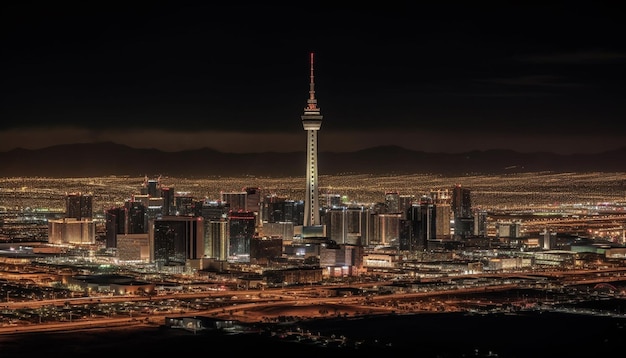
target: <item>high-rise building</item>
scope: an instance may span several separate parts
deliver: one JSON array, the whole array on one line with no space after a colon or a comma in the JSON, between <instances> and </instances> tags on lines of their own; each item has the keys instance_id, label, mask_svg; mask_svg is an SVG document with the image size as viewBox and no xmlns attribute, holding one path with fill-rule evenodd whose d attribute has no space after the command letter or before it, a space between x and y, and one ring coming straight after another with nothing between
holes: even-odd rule
<instances>
[{"instance_id":1,"label":"high-rise building","mask_svg":"<svg viewBox=\"0 0 626 358\"><path fill-rule=\"evenodd\" d=\"M486 237L488 229L487 224L488 226L488 214L486 210L478 209L474 211L474 236L481 237Z\"/></svg>"},{"instance_id":2,"label":"high-rise building","mask_svg":"<svg viewBox=\"0 0 626 358\"><path fill-rule=\"evenodd\" d=\"M402 218L406 220L406 215L407 211L412 205L413 203L416 199L414 195L410 194L402 194L404 195L399 195L398 200L398 211L402 214Z\"/></svg>"},{"instance_id":3,"label":"high-rise building","mask_svg":"<svg viewBox=\"0 0 626 358\"><path fill-rule=\"evenodd\" d=\"M344 276L355 276L362 272L363 268L363 259L364 251L362 246L358 245L352 245L343 244L339 245L322 245L320 252L320 266L324 269L323 274L331 277Z\"/></svg>"},{"instance_id":4,"label":"high-rise building","mask_svg":"<svg viewBox=\"0 0 626 358\"><path fill-rule=\"evenodd\" d=\"M338 244L343 244L347 243L347 208L343 207L335 207L327 211L324 217L324 222L326 226L329 239L332 240Z\"/></svg>"},{"instance_id":5,"label":"high-rise building","mask_svg":"<svg viewBox=\"0 0 626 358\"><path fill-rule=\"evenodd\" d=\"M238 192L220 192L220 200L226 203L230 208L230 210L236 212L241 210L246 211L250 211L247 207L247 192L246 190Z\"/></svg>"},{"instance_id":6,"label":"high-rise building","mask_svg":"<svg viewBox=\"0 0 626 358\"><path fill-rule=\"evenodd\" d=\"M264 216L263 221L268 223L287 222L291 222L295 225L302 225L301 212L302 208L302 204L293 200L289 200L284 197L274 197L267 197L263 205L263 214Z\"/></svg>"},{"instance_id":7,"label":"high-rise building","mask_svg":"<svg viewBox=\"0 0 626 358\"><path fill-rule=\"evenodd\" d=\"M452 210L455 218L468 218L472 216L471 195L470 189L463 187L458 183L452 190L451 203Z\"/></svg>"},{"instance_id":8,"label":"high-rise building","mask_svg":"<svg viewBox=\"0 0 626 358\"><path fill-rule=\"evenodd\" d=\"M317 141L317 133L321 127L323 117L320 112L320 110L317 106L317 100L315 96L314 83L314 54L310 53L310 81L309 98L304 113L301 117L303 127L307 132L307 152L306 175L305 212L303 226L307 227L320 225L318 193L318 182Z\"/></svg>"},{"instance_id":9,"label":"high-rise building","mask_svg":"<svg viewBox=\"0 0 626 358\"><path fill-rule=\"evenodd\" d=\"M439 240L444 240L452 238L451 234L451 230L452 212L449 204L445 203L437 203L433 205L434 222L435 224L434 230L435 238Z\"/></svg>"},{"instance_id":10,"label":"high-rise building","mask_svg":"<svg viewBox=\"0 0 626 358\"><path fill-rule=\"evenodd\" d=\"M273 223L264 223L260 231L262 234L262 236L266 236L270 237L274 236L283 238L285 240L290 240L294 237L295 231L295 226L293 222L275 222Z\"/></svg>"},{"instance_id":11,"label":"high-rise building","mask_svg":"<svg viewBox=\"0 0 626 358\"><path fill-rule=\"evenodd\" d=\"M382 213L377 215L377 218L374 224L376 232L373 243L377 245L395 248L399 247L400 222L402 215L399 213Z\"/></svg>"},{"instance_id":12,"label":"high-rise building","mask_svg":"<svg viewBox=\"0 0 626 358\"><path fill-rule=\"evenodd\" d=\"M410 223L411 226L408 232L411 236L407 238L408 242L405 246L406 249L411 251L416 250L421 251L428 248L428 241L431 240L436 239L436 230L437 226L436 211L432 202L432 199L428 197L422 197L418 203L414 203L409 209L407 213L407 219Z\"/></svg>"},{"instance_id":13,"label":"high-rise building","mask_svg":"<svg viewBox=\"0 0 626 358\"><path fill-rule=\"evenodd\" d=\"M186 192L176 192L174 197L175 211L175 215L186 216L193 216L194 213L195 199L190 193Z\"/></svg>"},{"instance_id":14,"label":"high-rise building","mask_svg":"<svg viewBox=\"0 0 626 358\"><path fill-rule=\"evenodd\" d=\"M131 200L127 200L123 206L111 208L105 211L106 248L117 248L117 235L142 234L148 233L148 224L149 220L154 218L149 215L148 208L143 201L136 201L134 195Z\"/></svg>"},{"instance_id":15,"label":"high-rise building","mask_svg":"<svg viewBox=\"0 0 626 358\"><path fill-rule=\"evenodd\" d=\"M228 215L228 223L229 243L228 245L229 255L233 260L240 261L249 261L251 239L255 236L255 216L253 212L241 210L236 212L231 210Z\"/></svg>"},{"instance_id":16,"label":"high-rise building","mask_svg":"<svg viewBox=\"0 0 626 358\"><path fill-rule=\"evenodd\" d=\"M149 179L145 176L144 182L141 189L141 194L148 195L151 197L158 197L161 195L160 192L160 178L158 179Z\"/></svg>"},{"instance_id":17,"label":"high-rise building","mask_svg":"<svg viewBox=\"0 0 626 358\"><path fill-rule=\"evenodd\" d=\"M361 205L354 205L347 208L347 244L367 246L369 242L370 232L371 231L370 227L373 226L372 217L368 207Z\"/></svg>"},{"instance_id":18,"label":"high-rise building","mask_svg":"<svg viewBox=\"0 0 626 358\"><path fill-rule=\"evenodd\" d=\"M321 193L323 194L319 194L320 205L324 208L332 208L342 206L342 198L340 194L326 193Z\"/></svg>"},{"instance_id":19,"label":"high-rise building","mask_svg":"<svg viewBox=\"0 0 626 358\"><path fill-rule=\"evenodd\" d=\"M254 212L258 216L260 211L261 197L261 192L260 188L256 187L246 187L242 190L246 192L246 205L245 209Z\"/></svg>"},{"instance_id":20,"label":"high-rise building","mask_svg":"<svg viewBox=\"0 0 626 358\"><path fill-rule=\"evenodd\" d=\"M160 217L164 215L163 212L163 207L164 199L161 197L149 197L148 201L147 202L146 213L148 220L148 221L157 217Z\"/></svg>"},{"instance_id":21,"label":"high-rise building","mask_svg":"<svg viewBox=\"0 0 626 358\"><path fill-rule=\"evenodd\" d=\"M368 239L368 230L367 230L369 214L369 210L362 206L357 206L353 205L348 207L334 207L326 210L324 215L322 221L326 227L328 238L338 244L359 245L365 245Z\"/></svg>"},{"instance_id":22,"label":"high-rise building","mask_svg":"<svg viewBox=\"0 0 626 358\"><path fill-rule=\"evenodd\" d=\"M162 215L166 216L175 214L175 207L174 202L175 192L173 188L169 187L160 187L160 194L163 199Z\"/></svg>"},{"instance_id":23,"label":"high-rise building","mask_svg":"<svg viewBox=\"0 0 626 358\"><path fill-rule=\"evenodd\" d=\"M120 261L139 261L148 263L150 259L150 242L148 233L142 233L140 234L119 234L116 238L116 248L117 256Z\"/></svg>"},{"instance_id":24,"label":"high-rise building","mask_svg":"<svg viewBox=\"0 0 626 358\"><path fill-rule=\"evenodd\" d=\"M148 232L148 219L146 213L147 208L142 202L138 201L126 201L124 205L124 225L123 229L117 233L131 234L135 234L144 233Z\"/></svg>"},{"instance_id":25,"label":"high-rise building","mask_svg":"<svg viewBox=\"0 0 626 358\"><path fill-rule=\"evenodd\" d=\"M109 248L117 248L117 235L124 232L125 225L124 221L126 216L123 207L115 207L108 209L105 213L106 247Z\"/></svg>"},{"instance_id":26,"label":"high-rise building","mask_svg":"<svg viewBox=\"0 0 626 358\"><path fill-rule=\"evenodd\" d=\"M262 198L260 212L261 220L264 224L268 222L275 222L278 221L274 219L274 212L275 208L274 204L286 201L288 198L284 196L279 196L275 194L267 195Z\"/></svg>"},{"instance_id":27,"label":"high-rise building","mask_svg":"<svg viewBox=\"0 0 626 358\"><path fill-rule=\"evenodd\" d=\"M95 244L96 232L95 222L91 219L85 219L79 220L72 218L62 218L64 219L52 220L48 220L48 242L51 244Z\"/></svg>"},{"instance_id":28,"label":"high-rise building","mask_svg":"<svg viewBox=\"0 0 626 358\"><path fill-rule=\"evenodd\" d=\"M276 236L253 237L251 241L250 250L250 262L260 264L268 264L272 261L279 260L282 255L283 240L282 237Z\"/></svg>"},{"instance_id":29,"label":"high-rise building","mask_svg":"<svg viewBox=\"0 0 626 358\"><path fill-rule=\"evenodd\" d=\"M204 225L202 217L180 216L166 216L155 219L150 227L150 237L153 247L151 251L151 261L156 262L159 268L169 265L180 266L184 266L188 260L202 259L204 252Z\"/></svg>"},{"instance_id":30,"label":"high-rise building","mask_svg":"<svg viewBox=\"0 0 626 358\"><path fill-rule=\"evenodd\" d=\"M454 225L454 236L462 239L473 235L473 226L474 222L471 203L471 193L469 189L463 187L459 184L456 184L452 191L451 200L451 208L453 213Z\"/></svg>"},{"instance_id":31,"label":"high-rise building","mask_svg":"<svg viewBox=\"0 0 626 358\"><path fill-rule=\"evenodd\" d=\"M429 195L432 199L434 204L440 204L444 203L450 205L451 205L451 195L449 190L447 189L438 189L436 190L431 190L429 194Z\"/></svg>"},{"instance_id":32,"label":"high-rise building","mask_svg":"<svg viewBox=\"0 0 626 358\"><path fill-rule=\"evenodd\" d=\"M217 200L205 200L202 205L201 216L206 220L218 220L222 218L226 218L229 210L229 206L224 202Z\"/></svg>"},{"instance_id":33,"label":"high-rise building","mask_svg":"<svg viewBox=\"0 0 626 358\"><path fill-rule=\"evenodd\" d=\"M399 250L404 251L415 252L418 250L417 239L413 232L413 221L406 219L400 219L399 228Z\"/></svg>"},{"instance_id":34,"label":"high-rise building","mask_svg":"<svg viewBox=\"0 0 626 358\"><path fill-rule=\"evenodd\" d=\"M147 194L133 194L130 200L134 202L141 202L146 208L149 206L150 196Z\"/></svg>"},{"instance_id":35,"label":"high-rise building","mask_svg":"<svg viewBox=\"0 0 626 358\"><path fill-rule=\"evenodd\" d=\"M93 196L89 194L75 193L71 193L66 195L66 218L73 218L77 220L87 219L91 219L93 215L92 202L93 204Z\"/></svg>"},{"instance_id":36,"label":"high-rise building","mask_svg":"<svg viewBox=\"0 0 626 358\"><path fill-rule=\"evenodd\" d=\"M396 213L400 212L399 207L399 193L394 191L395 192L386 192L385 195L385 204L387 205L387 209L389 213Z\"/></svg>"},{"instance_id":37,"label":"high-rise building","mask_svg":"<svg viewBox=\"0 0 626 358\"><path fill-rule=\"evenodd\" d=\"M229 243L228 239L229 235L229 225L227 218L223 217L207 219L205 221L205 252L204 256L210 258L225 261L228 259L228 247Z\"/></svg>"}]
</instances>

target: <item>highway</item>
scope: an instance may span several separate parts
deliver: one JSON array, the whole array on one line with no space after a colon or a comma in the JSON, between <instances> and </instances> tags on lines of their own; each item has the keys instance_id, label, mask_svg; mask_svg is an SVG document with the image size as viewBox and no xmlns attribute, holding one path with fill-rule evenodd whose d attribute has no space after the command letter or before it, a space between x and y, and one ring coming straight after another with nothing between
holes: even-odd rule
<instances>
[{"instance_id":1,"label":"highway","mask_svg":"<svg viewBox=\"0 0 626 358\"><path fill-rule=\"evenodd\" d=\"M33 309L41 309L52 306L63 307L71 313L62 321L35 323L20 323L0 326L0 335L35 332L60 332L76 330L111 328L124 328L140 326L158 326L164 324L166 317L195 316L203 316L252 322L275 318L280 315L292 314L306 316L315 315L322 316L320 307L339 307L346 312L370 312L381 313L398 311L397 306L389 303L422 301L429 299L441 301L440 297L476 295L529 287L536 280L538 287L546 284L545 279L550 278L549 287L569 287L577 285L592 285L625 280L626 268L614 268L602 270L571 270L529 273L496 273L459 276L454 279L485 277L490 279L487 285L466 287L448 282L444 287L424 289L420 291L401 289L380 294L336 296L329 296L329 292L337 288L373 289L399 284L395 281L368 282L334 286L303 286L267 289L263 290L235 290L177 293L154 296L97 296L65 299L7 302L0 303L0 307L6 310ZM175 309L163 312L155 311L130 310L125 313L113 316L81 317L72 317L72 307L107 305L118 303L164 302L163 301L188 302ZM196 309L189 303L195 300L208 300L220 303L210 309Z\"/></svg>"}]
</instances>

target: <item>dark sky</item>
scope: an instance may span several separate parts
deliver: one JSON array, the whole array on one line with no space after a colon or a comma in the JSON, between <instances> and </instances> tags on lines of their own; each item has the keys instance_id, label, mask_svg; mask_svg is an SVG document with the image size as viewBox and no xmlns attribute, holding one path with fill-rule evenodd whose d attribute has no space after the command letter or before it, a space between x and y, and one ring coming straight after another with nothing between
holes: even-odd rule
<instances>
[{"instance_id":1,"label":"dark sky","mask_svg":"<svg viewBox=\"0 0 626 358\"><path fill-rule=\"evenodd\" d=\"M568 2L538 5L462 2L437 2L437 6L408 1L405 5L366 2L326 5L308 1L296 6L261 2L226 6L203 2L139 3L86 2L69 4L27 2L5 3L0 11L1 47L0 151L17 147L38 148L61 143L100 141L112 141L138 147L153 147L170 151L208 147L227 152L304 151L306 138L300 120L309 95L309 52L315 52L315 91L324 120L319 135L319 151L348 151L380 145L394 145L431 152L456 152L491 149L512 149L525 152L546 151L561 153L599 152L626 146L626 40L626 22L616 4Z\"/></svg>"}]
</instances>

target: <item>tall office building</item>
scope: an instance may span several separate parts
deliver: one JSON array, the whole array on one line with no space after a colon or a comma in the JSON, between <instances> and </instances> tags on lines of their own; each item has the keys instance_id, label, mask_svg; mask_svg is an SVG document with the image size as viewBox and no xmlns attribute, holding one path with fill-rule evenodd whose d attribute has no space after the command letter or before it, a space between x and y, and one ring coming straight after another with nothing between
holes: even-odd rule
<instances>
[{"instance_id":1,"label":"tall office building","mask_svg":"<svg viewBox=\"0 0 626 358\"><path fill-rule=\"evenodd\" d=\"M399 213L382 213L377 215L376 221L374 223L376 232L373 243L377 245L396 248L399 248L400 225L402 215Z\"/></svg>"},{"instance_id":2,"label":"tall office building","mask_svg":"<svg viewBox=\"0 0 626 358\"><path fill-rule=\"evenodd\" d=\"M474 230L473 227L474 222L471 201L471 193L469 189L463 187L459 184L456 184L452 191L451 200L451 208L453 213L454 225L454 233L455 237L463 239L472 236Z\"/></svg>"},{"instance_id":3,"label":"tall office building","mask_svg":"<svg viewBox=\"0 0 626 358\"><path fill-rule=\"evenodd\" d=\"M260 213L261 209L261 189L258 187L244 187L243 189L246 193L246 210L255 213L255 224L258 228L262 226L262 222Z\"/></svg>"},{"instance_id":4,"label":"tall office building","mask_svg":"<svg viewBox=\"0 0 626 358\"><path fill-rule=\"evenodd\" d=\"M259 216L261 200L261 189L257 187L246 187L242 190L246 192L246 205L245 210L252 211Z\"/></svg>"},{"instance_id":5,"label":"tall office building","mask_svg":"<svg viewBox=\"0 0 626 358\"><path fill-rule=\"evenodd\" d=\"M454 230L451 225L454 221L453 213L451 205L451 197L449 189L439 189L437 190L431 190L429 195L434 205L435 225L435 235L436 239L451 239Z\"/></svg>"},{"instance_id":6,"label":"tall office building","mask_svg":"<svg viewBox=\"0 0 626 358\"><path fill-rule=\"evenodd\" d=\"M347 237L348 233L347 228L347 208L343 207L336 207L334 208L328 209L324 217L324 222L327 228L328 237L332 240L339 244L343 244L347 243Z\"/></svg>"},{"instance_id":7,"label":"tall office building","mask_svg":"<svg viewBox=\"0 0 626 358\"><path fill-rule=\"evenodd\" d=\"M358 245L365 245L368 237L368 226L369 210L362 206L351 206L349 207L335 207L327 209L322 219L321 219L326 227L326 231L329 239L339 244Z\"/></svg>"},{"instance_id":8,"label":"tall office building","mask_svg":"<svg viewBox=\"0 0 626 358\"><path fill-rule=\"evenodd\" d=\"M160 192L160 178L158 179L149 179L145 176L144 182L141 189L141 194L148 195L151 197L158 197L161 195Z\"/></svg>"},{"instance_id":9,"label":"tall office building","mask_svg":"<svg viewBox=\"0 0 626 358\"><path fill-rule=\"evenodd\" d=\"M414 195L410 194L406 194L402 195L399 195L398 200L398 211L402 214L402 218L406 220L406 215L407 211L412 205L413 203L416 199Z\"/></svg>"},{"instance_id":10,"label":"tall office building","mask_svg":"<svg viewBox=\"0 0 626 358\"><path fill-rule=\"evenodd\" d=\"M123 208L119 207L114 207L105 211L105 226L106 248L117 248L117 234L121 232L124 225L124 217Z\"/></svg>"},{"instance_id":11,"label":"tall office building","mask_svg":"<svg viewBox=\"0 0 626 358\"><path fill-rule=\"evenodd\" d=\"M228 215L228 232L229 236L228 249L228 255L234 260L244 262L249 261L250 249L250 244L252 239L255 235L255 216L253 212L240 210L240 211L235 212L231 210Z\"/></svg>"},{"instance_id":12,"label":"tall office building","mask_svg":"<svg viewBox=\"0 0 626 358\"><path fill-rule=\"evenodd\" d=\"M148 218L146 214L147 207L143 203L139 201L126 201L124 204L124 227L117 233L131 234L135 234L144 233L148 232Z\"/></svg>"},{"instance_id":13,"label":"tall office building","mask_svg":"<svg viewBox=\"0 0 626 358\"><path fill-rule=\"evenodd\" d=\"M213 258L218 260L225 261L228 259L229 235L229 223L226 217L221 217L217 218L205 219L205 256L209 258Z\"/></svg>"},{"instance_id":14,"label":"tall office building","mask_svg":"<svg viewBox=\"0 0 626 358\"><path fill-rule=\"evenodd\" d=\"M201 211L201 216L207 220L218 220L222 218L226 218L229 210L229 206L224 202L217 200L204 200Z\"/></svg>"},{"instance_id":15,"label":"tall office building","mask_svg":"<svg viewBox=\"0 0 626 358\"><path fill-rule=\"evenodd\" d=\"M93 196L89 194L75 193L66 194L66 218L73 218L77 220L91 219L93 215L92 203L93 205Z\"/></svg>"},{"instance_id":16,"label":"tall office building","mask_svg":"<svg viewBox=\"0 0 626 358\"><path fill-rule=\"evenodd\" d=\"M65 196L66 209L65 218L60 220L48 220L48 242L54 244L94 244L96 235L95 223L92 218L93 214L92 206L93 196L90 194L85 195L81 193L70 193Z\"/></svg>"},{"instance_id":17,"label":"tall office building","mask_svg":"<svg viewBox=\"0 0 626 358\"><path fill-rule=\"evenodd\" d=\"M449 204L442 203L440 204L433 204L434 223L435 223L434 229L435 239L441 240L445 240L452 239L451 220L452 222L452 212Z\"/></svg>"},{"instance_id":18,"label":"tall office building","mask_svg":"<svg viewBox=\"0 0 626 358\"><path fill-rule=\"evenodd\" d=\"M172 187L160 187L160 194L163 199L162 215L167 216L175 214L175 200L174 202L175 192Z\"/></svg>"},{"instance_id":19,"label":"tall office building","mask_svg":"<svg viewBox=\"0 0 626 358\"><path fill-rule=\"evenodd\" d=\"M354 205L347 208L347 244L367 246L369 242L371 227L372 225L373 227L372 218L368 207L361 205Z\"/></svg>"},{"instance_id":20,"label":"tall office building","mask_svg":"<svg viewBox=\"0 0 626 358\"><path fill-rule=\"evenodd\" d=\"M470 189L462 187L459 183L453 187L451 198L451 205L455 218L459 217L462 218L467 218L472 216L471 193Z\"/></svg>"},{"instance_id":21,"label":"tall office building","mask_svg":"<svg viewBox=\"0 0 626 358\"><path fill-rule=\"evenodd\" d=\"M261 220L264 224L268 222L276 222L281 220L275 218L274 212L276 209L275 204L279 203L283 203L289 199L285 196L279 196L275 194L270 194L272 195L267 195L262 199L260 212Z\"/></svg>"},{"instance_id":22,"label":"tall office building","mask_svg":"<svg viewBox=\"0 0 626 358\"><path fill-rule=\"evenodd\" d=\"M220 200L225 203L229 205L230 210L236 212L241 210L246 211L250 211L247 206L248 203L247 198L248 192L244 190L238 192L220 192Z\"/></svg>"},{"instance_id":23,"label":"tall office building","mask_svg":"<svg viewBox=\"0 0 626 358\"><path fill-rule=\"evenodd\" d=\"M169 265L178 266L184 266L188 260L193 260L202 258L205 252L204 245L204 223L202 217L180 216L165 216L160 218L155 219L149 233L152 246L151 251L151 261L156 262L158 268Z\"/></svg>"},{"instance_id":24,"label":"tall office building","mask_svg":"<svg viewBox=\"0 0 626 358\"><path fill-rule=\"evenodd\" d=\"M190 193L186 192L176 192L174 196L175 215L184 216L193 216L194 213L195 201L194 197Z\"/></svg>"},{"instance_id":25,"label":"tall office building","mask_svg":"<svg viewBox=\"0 0 626 358\"><path fill-rule=\"evenodd\" d=\"M117 235L143 234L148 233L148 225L150 218L148 214L148 209L142 201L135 201L133 196L133 199L126 201L123 206L110 208L105 213L106 247L109 248L117 248Z\"/></svg>"},{"instance_id":26,"label":"tall office building","mask_svg":"<svg viewBox=\"0 0 626 358\"><path fill-rule=\"evenodd\" d=\"M407 215L407 220L411 223L406 223L406 225L410 225L409 231L405 231L411 236L404 238L406 241L403 249L411 251L422 251L428 248L428 241L436 238L437 221L435 208L431 198L427 197L422 197L418 203L414 203L408 210Z\"/></svg>"},{"instance_id":27,"label":"tall office building","mask_svg":"<svg viewBox=\"0 0 626 358\"><path fill-rule=\"evenodd\" d=\"M479 237L486 237L488 230L488 212L485 210L478 209L474 211L474 230L473 235Z\"/></svg>"},{"instance_id":28,"label":"tall office building","mask_svg":"<svg viewBox=\"0 0 626 358\"><path fill-rule=\"evenodd\" d=\"M318 194L318 187L317 138L317 133L321 126L323 117L320 112L315 95L314 84L314 54L310 53L310 81L309 98L304 113L301 117L303 127L307 132L307 154L306 177L305 209L303 227L320 226Z\"/></svg>"}]
</instances>

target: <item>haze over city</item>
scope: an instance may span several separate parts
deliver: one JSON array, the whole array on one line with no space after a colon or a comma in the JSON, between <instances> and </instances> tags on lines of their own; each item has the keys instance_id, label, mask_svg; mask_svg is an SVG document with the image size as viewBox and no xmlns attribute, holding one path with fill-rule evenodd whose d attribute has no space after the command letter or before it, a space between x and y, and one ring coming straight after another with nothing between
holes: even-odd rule
<instances>
[{"instance_id":1,"label":"haze over city","mask_svg":"<svg viewBox=\"0 0 626 358\"><path fill-rule=\"evenodd\" d=\"M0 150L41 148L57 144L111 141L136 147L176 151L206 147L232 153L304 151L303 133L299 118L308 96L308 54L316 53L315 75L316 95L324 119L319 138L319 151L351 151L382 145L395 145L430 152L462 152L471 150L508 149L524 152L593 153L620 148L626 141L624 79L619 74L626 58L620 12L606 3L478 6L466 4L416 5L401 3L387 9L377 5L309 4L166 4L103 6L98 9L59 4L22 2L4 4L2 10L3 74L0 103Z\"/></svg>"}]
</instances>

